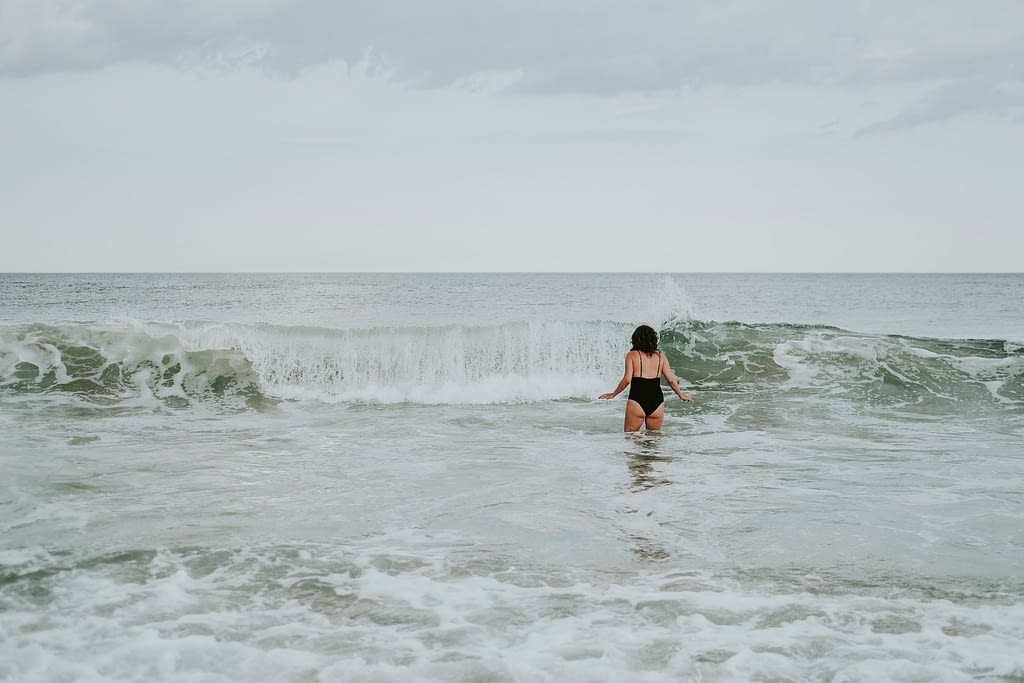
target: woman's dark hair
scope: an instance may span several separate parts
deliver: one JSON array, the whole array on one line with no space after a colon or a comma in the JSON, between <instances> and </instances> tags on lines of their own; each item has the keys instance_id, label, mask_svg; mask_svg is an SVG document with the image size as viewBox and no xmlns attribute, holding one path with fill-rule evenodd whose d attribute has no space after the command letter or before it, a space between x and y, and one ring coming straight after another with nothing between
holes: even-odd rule
<instances>
[{"instance_id":1,"label":"woman's dark hair","mask_svg":"<svg viewBox=\"0 0 1024 683\"><path fill-rule=\"evenodd\" d=\"M655 330L647 325L640 325L633 333L631 338L632 346L632 350L636 350L650 355L658 350L658 336Z\"/></svg>"}]
</instances>

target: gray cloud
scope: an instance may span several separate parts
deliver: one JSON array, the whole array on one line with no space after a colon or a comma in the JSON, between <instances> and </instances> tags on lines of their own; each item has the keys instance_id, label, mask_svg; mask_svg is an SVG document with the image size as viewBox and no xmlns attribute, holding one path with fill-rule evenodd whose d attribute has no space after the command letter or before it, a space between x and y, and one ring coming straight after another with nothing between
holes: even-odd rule
<instances>
[{"instance_id":1,"label":"gray cloud","mask_svg":"<svg viewBox=\"0 0 1024 683\"><path fill-rule=\"evenodd\" d=\"M916 124L969 111L1014 109L1019 103L998 93L993 84L1024 82L1024 5L1017 0L960 0L823 3L817 0L695 0L624 2L589 0L479 2L460 0L426 3L410 0L197 0L0 0L0 74L23 76L58 70L88 70L127 60L222 67L242 62L287 75L329 61L370 61L403 82L419 87L445 86L478 71L521 71L513 90L533 94L577 92L602 95L722 84L745 85L779 81L817 84L939 80L949 85L913 110L873 129Z\"/></svg>"},{"instance_id":2,"label":"gray cloud","mask_svg":"<svg viewBox=\"0 0 1024 683\"><path fill-rule=\"evenodd\" d=\"M949 119L964 114L980 111L1005 112L1012 116L1024 113L1024 83L1017 81L996 82L985 78L969 78L946 84L937 88L904 111L895 116L867 126L856 132L860 136L915 127L930 122Z\"/></svg>"}]
</instances>

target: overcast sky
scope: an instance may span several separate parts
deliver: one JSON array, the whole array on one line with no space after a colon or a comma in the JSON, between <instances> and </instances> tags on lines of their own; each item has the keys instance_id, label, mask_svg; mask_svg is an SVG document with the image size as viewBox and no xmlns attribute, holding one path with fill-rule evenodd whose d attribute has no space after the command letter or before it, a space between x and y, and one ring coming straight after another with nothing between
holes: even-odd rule
<instances>
[{"instance_id":1,"label":"overcast sky","mask_svg":"<svg viewBox=\"0 0 1024 683\"><path fill-rule=\"evenodd\" d=\"M0 0L0 271L1024 271L1024 3L1019 0L668 0L436 0Z\"/></svg>"}]
</instances>

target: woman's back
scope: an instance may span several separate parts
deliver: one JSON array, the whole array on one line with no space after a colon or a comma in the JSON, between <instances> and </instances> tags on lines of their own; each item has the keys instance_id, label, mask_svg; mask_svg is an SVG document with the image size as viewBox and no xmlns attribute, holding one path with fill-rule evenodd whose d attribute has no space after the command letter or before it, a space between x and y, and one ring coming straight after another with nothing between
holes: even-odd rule
<instances>
[{"instance_id":1,"label":"woman's back","mask_svg":"<svg viewBox=\"0 0 1024 683\"><path fill-rule=\"evenodd\" d=\"M656 351L650 354L646 354L638 350L629 352L633 357L631 361L633 370L633 378L648 379L655 379L659 378L661 369L661 351Z\"/></svg>"}]
</instances>

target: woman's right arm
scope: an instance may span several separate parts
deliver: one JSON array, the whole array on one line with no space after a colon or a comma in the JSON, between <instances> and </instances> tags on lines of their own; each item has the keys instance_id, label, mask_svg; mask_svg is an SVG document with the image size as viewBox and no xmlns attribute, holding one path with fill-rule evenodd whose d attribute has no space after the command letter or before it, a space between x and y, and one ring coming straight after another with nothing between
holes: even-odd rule
<instances>
[{"instance_id":1,"label":"woman's right arm","mask_svg":"<svg viewBox=\"0 0 1024 683\"><path fill-rule=\"evenodd\" d=\"M667 361L667 356L662 352L665 357L665 361L662 365L662 373L674 393L682 400L691 402L693 401L692 397L682 391L675 376L675 375Z\"/></svg>"}]
</instances>

